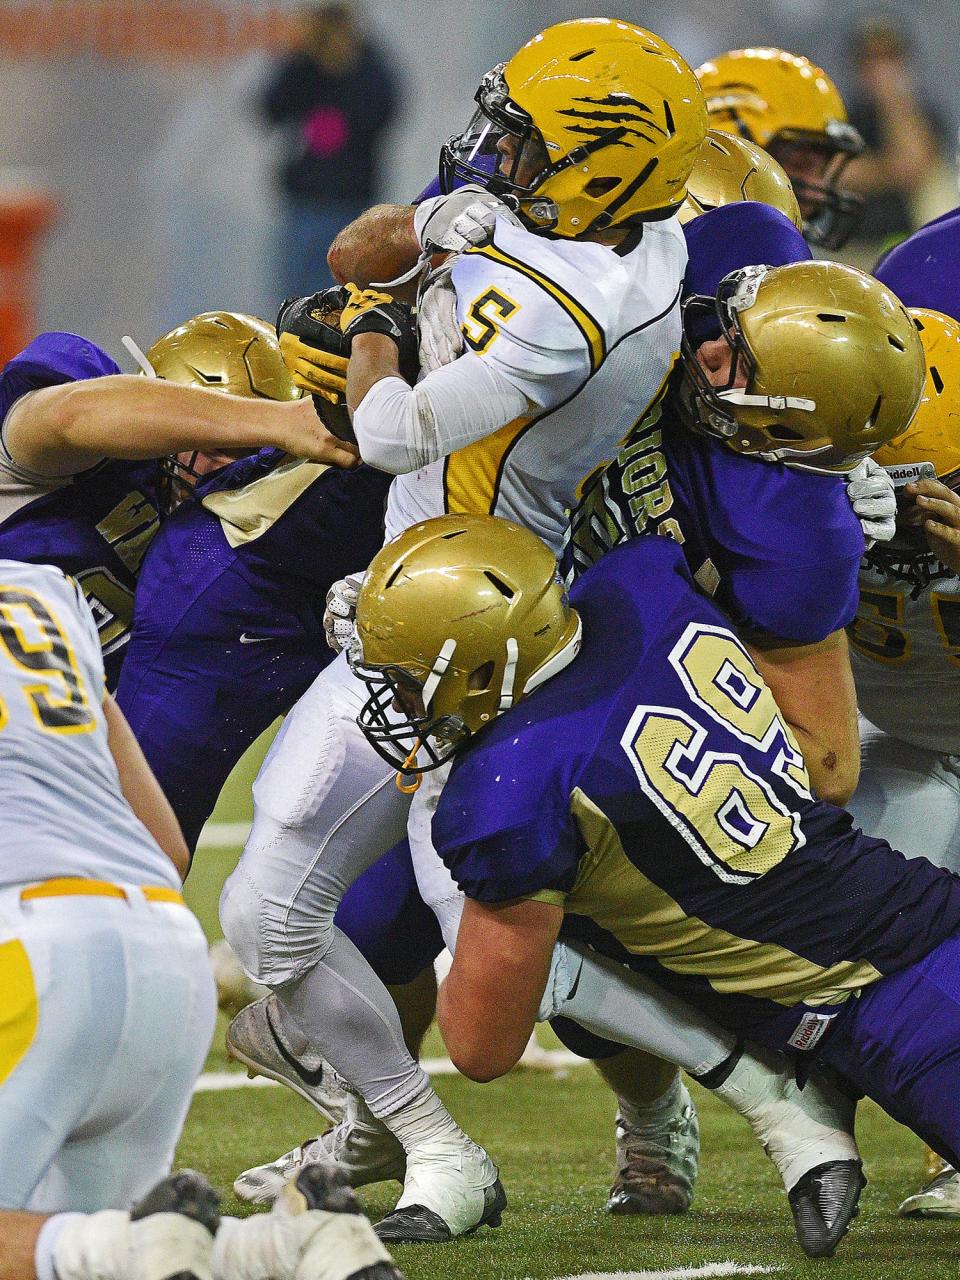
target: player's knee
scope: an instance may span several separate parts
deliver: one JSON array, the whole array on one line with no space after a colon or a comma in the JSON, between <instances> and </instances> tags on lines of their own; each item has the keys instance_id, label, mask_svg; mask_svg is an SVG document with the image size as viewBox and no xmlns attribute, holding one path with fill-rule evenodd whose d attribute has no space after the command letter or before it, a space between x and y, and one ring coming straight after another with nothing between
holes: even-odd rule
<instances>
[{"instance_id":1,"label":"player's knee","mask_svg":"<svg viewBox=\"0 0 960 1280\"><path fill-rule=\"evenodd\" d=\"M331 901L328 909L298 910L296 904L280 905L261 891L242 863L224 884L219 903L220 922L225 936L245 971L255 982L274 987L302 974L324 959L333 942L335 901Z\"/></svg>"}]
</instances>

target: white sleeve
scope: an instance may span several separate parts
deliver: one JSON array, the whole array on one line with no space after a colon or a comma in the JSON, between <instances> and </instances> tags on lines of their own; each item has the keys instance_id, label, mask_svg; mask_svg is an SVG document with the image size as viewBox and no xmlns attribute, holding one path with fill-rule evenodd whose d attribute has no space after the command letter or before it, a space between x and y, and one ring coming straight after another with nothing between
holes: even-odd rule
<instances>
[{"instance_id":1,"label":"white sleeve","mask_svg":"<svg viewBox=\"0 0 960 1280\"><path fill-rule=\"evenodd\" d=\"M413 472L488 435L532 410L527 396L487 362L470 352L428 375L413 388L399 377L386 377L373 385L353 414L353 426L362 459L371 466L395 475Z\"/></svg>"}]
</instances>

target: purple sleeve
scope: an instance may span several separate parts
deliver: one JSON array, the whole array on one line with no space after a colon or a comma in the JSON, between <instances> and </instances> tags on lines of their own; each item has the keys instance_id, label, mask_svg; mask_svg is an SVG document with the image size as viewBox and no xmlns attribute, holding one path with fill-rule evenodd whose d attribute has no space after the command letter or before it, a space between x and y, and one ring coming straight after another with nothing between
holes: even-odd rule
<instances>
[{"instance_id":1,"label":"purple sleeve","mask_svg":"<svg viewBox=\"0 0 960 1280\"><path fill-rule=\"evenodd\" d=\"M683 227L689 258L684 285L684 297L694 294L712 296L722 278L729 273L747 266L761 264L776 266L810 259L812 255L801 234L785 215L769 206L753 201L727 205L704 213Z\"/></svg>"},{"instance_id":2,"label":"purple sleeve","mask_svg":"<svg viewBox=\"0 0 960 1280\"><path fill-rule=\"evenodd\" d=\"M570 890L577 874L581 845L562 787L556 783L560 768L549 768L551 754L564 753L565 747L545 739L538 743L536 733L529 733L525 745L516 748L502 742L486 747L481 743L456 765L442 793L432 827L435 849L466 896L485 902L502 902L535 894L543 890Z\"/></svg>"},{"instance_id":3,"label":"purple sleeve","mask_svg":"<svg viewBox=\"0 0 960 1280\"><path fill-rule=\"evenodd\" d=\"M796 643L815 643L853 620L858 597L858 571L864 548L863 532L850 504L842 478L816 475L736 454L718 441L708 441L681 432L670 439L671 457L677 458L710 521L706 550L718 571L721 584L715 600L744 632L772 635Z\"/></svg>"},{"instance_id":4,"label":"purple sleeve","mask_svg":"<svg viewBox=\"0 0 960 1280\"><path fill-rule=\"evenodd\" d=\"M40 335L21 352L8 362L0 375L0 422L17 398L32 390L59 384L121 373L120 368L112 358L98 346L79 336L68 332L49 332Z\"/></svg>"},{"instance_id":5,"label":"purple sleeve","mask_svg":"<svg viewBox=\"0 0 960 1280\"><path fill-rule=\"evenodd\" d=\"M875 276L896 294L905 305L939 311L960 322L960 210L956 209L926 225L882 257L874 269Z\"/></svg>"}]
</instances>

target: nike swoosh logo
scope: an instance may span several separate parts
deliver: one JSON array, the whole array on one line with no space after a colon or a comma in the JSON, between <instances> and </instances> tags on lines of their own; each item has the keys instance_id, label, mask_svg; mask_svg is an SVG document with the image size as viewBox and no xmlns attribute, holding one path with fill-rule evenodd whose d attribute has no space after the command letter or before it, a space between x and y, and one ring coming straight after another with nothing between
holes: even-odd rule
<instances>
[{"instance_id":1,"label":"nike swoosh logo","mask_svg":"<svg viewBox=\"0 0 960 1280\"><path fill-rule=\"evenodd\" d=\"M582 957L574 981L569 989L565 999L569 1001L573 999L578 989L583 970L584 962Z\"/></svg>"},{"instance_id":2,"label":"nike swoosh logo","mask_svg":"<svg viewBox=\"0 0 960 1280\"><path fill-rule=\"evenodd\" d=\"M266 642L275 639L275 637L269 636L251 636L246 633L242 633L239 638L241 644L250 644Z\"/></svg>"},{"instance_id":3,"label":"nike swoosh logo","mask_svg":"<svg viewBox=\"0 0 960 1280\"><path fill-rule=\"evenodd\" d=\"M325 1073L323 1066L315 1070L308 1070L288 1051L279 1036L273 1022L269 1008L265 1012L267 1024L276 1047L283 1058L305 1084L314 1088L321 1084Z\"/></svg>"}]
</instances>

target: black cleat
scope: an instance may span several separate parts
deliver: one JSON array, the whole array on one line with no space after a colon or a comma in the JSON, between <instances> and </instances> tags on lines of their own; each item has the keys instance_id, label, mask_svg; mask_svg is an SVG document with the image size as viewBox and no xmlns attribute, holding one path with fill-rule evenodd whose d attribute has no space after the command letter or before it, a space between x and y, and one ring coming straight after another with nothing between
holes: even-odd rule
<instances>
[{"instance_id":1,"label":"black cleat","mask_svg":"<svg viewBox=\"0 0 960 1280\"><path fill-rule=\"evenodd\" d=\"M183 1170L167 1177L153 1187L131 1210L131 1222L139 1221L156 1214L177 1214L199 1224L209 1232L212 1242L220 1223L219 1209L220 1197L204 1176L192 1170ZM163 1280L199 1280L192 1270L176 1270L168 1273Z\"/></svg>"},{"instance_id":2,"label":"black cleat","mask_svg":"<svg viewBox=\"0 0 960 1280\"><path fill-rule=\"evenodd\" d=\"M857 1216L860 1194L866 1183L860 1160L829 1161L808 1171L788 1193L799 1244L808 1257L832 1257L839 1242L849 1229L850 1222Z\"/></svg>"},{"instance_id":3,"label":"black cleat","mask_svg":"<svg viewBox=\"0 0 960 1280\"><path fill-rule=\"evenodd\" d=\"M374 1228L381 1241L391 1243L444 1243L454 1238L449 1226L437 1213L421 1205L412 1205L396 1209L380 1220ZM484 1225L497 1229L501 1224L503 1211L508 1201L499 1178L486 1189L484 1213L479 1222L463 1235L470 1235Z\"/></svg>"}]
</instances>

